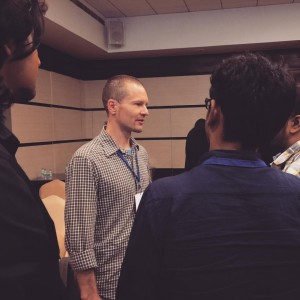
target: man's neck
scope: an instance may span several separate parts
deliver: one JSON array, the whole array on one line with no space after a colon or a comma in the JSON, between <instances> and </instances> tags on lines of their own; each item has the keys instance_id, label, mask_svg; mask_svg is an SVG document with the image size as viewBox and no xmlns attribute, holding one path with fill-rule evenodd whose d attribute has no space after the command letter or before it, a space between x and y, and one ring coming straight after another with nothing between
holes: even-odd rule
<instances>
[{"instance_id":1,"label":"man's neck","mask_svg":"<svg viewBox=\"0 0 300 300\"><path fill-rule=\"evenodd\" d=\"M111 136L118 146L122 149L127 149L131 148L130 142L131 134L127 133L123 131L118 128L114 128L116 127L111 125L113 124L107 123L106 130L107 133Z\"/></svg>"},{"instance_id":2,"label":"man's neck","mask_svg":"<svg viewBox=\"0 0 300 300\"><path fill-rule=\"evenodd\" d=\"M236 142L217 141L216 141L212 141L211 140L209 149L210 151L215 150L243 150L241 144Z\"/></svg>"}]
</instances>

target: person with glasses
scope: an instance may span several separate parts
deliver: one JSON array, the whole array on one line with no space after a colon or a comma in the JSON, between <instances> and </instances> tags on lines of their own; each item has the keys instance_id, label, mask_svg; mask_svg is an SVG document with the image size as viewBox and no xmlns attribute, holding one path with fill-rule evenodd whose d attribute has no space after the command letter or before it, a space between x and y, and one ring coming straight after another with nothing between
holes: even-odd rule
<instances>
[{"instance_id":1,"label":"person with glasses","mask_svg":"<svg viewBox=\"0 0 300 300\"><path fill-rule=\"evenodd\" d=\"M272 168L277 168L287 173L300 177L300 96L298 93L295 106L292 113L287 121L285 125L270 144L269 148L272 153L275 154L274 160L271 164Z\"/></svg>"},{"instance_id":2,"label":"person with glasses","mask_svg":"<svg viewBox=\"0 0 300 300\"><path fill-rule=\"evenodd\" d=\"M203 155L198 165L189 171L173 177L160 179L152 183L143 195L134 223L122 267L117 292L117 300L157 300L170 299L174 300L251 299L270 299L274 300L291 299L300 299L300 181L297 177L269 167L260 159L257 149L274 138L288 120L294 106L296 93L296 86L292 76L281 66L258 54L247 53L230 57L221 62L211 76L210 99L206 100L207 113L205 127L210 144L208 153Z\"/></svg>"},{"instance_id":3,"label":"person with glasses","mask_svg":"<svg viewBox=\"0 0 300 300\"><path fill-rule=\"evenodd\" d=\"M19 300L60 300L65 299L65 288L60 278L59 267L59 251L54 224L47 212L41 200L32 187L28 178L15 159L15 154L19 145L19 140L4 126L4 112L14 103L26 103L34 98L38 70L40 62L37 50L44 29L44 17L47 7L43 0L0 0L0 7L0 237L1 241L0 254L0 299Z\"/></svg>"}]
</instances>

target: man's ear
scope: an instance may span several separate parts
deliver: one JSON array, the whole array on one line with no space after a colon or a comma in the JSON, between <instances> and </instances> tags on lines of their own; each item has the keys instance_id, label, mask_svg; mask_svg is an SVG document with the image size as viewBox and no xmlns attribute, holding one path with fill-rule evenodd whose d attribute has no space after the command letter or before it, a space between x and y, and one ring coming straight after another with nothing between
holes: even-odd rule
<instances>
[{"instance_id":1,"label":"man's ear","mask_svg":"<svg viewBox=\"0 0 300 300\"><path fill-rule=\"evenodd\" d=\"M289 132L292 134L298 133L300 130L300 115L297 115L293 117L288 121L290 122L289 127Z\"/></svg>"},{"instance_id":2,"label":"man's ear","mask_svg":"<svg viewBox=\"0 0 300 300\"><path fill-rule=\"evenodd\" d=\"M118 106L118 104L119 102L113 99L109 99L107 103L108 112L113 115L116 113Z\"/></svg>"},{"instance_id":3,"label":"man's ear","mask_svg":"<svg viewBox=\"0 0 300 300\"><path fill-rule=\"evenodd\" d=\"M11 46L8 45L10 44L7 44L3 45L0 49L1 49L0 54L1 52L1 57L5 59L5 60L12 56L13 51L11 47Z\"/></svg>"},{"instance_id":4,"label":"man's ear","mask_svg":"<svg viewBox=\"0 0 300 300\"><path fill-rule=\"evenodd\" d=\"M211 101L210 107L207 114L206 118L207 126L211 128L216 127L214 126L218 125L221 120L221 113L222 115L221 109L217 104L216 106L216 102L213 98Z\"/></svg>"},{"instance_id":5,"label":"man's ear","mask_svg":"<svg viewBox=\"0 0 300 300\"><path fill-rule=\"evenodd\" d=\"M11 44L10 46L10 42L9 44L5 44L4 47L4 51L7 57L11 56L13 52L13 48Z\"/></svg>"}]
</instances>

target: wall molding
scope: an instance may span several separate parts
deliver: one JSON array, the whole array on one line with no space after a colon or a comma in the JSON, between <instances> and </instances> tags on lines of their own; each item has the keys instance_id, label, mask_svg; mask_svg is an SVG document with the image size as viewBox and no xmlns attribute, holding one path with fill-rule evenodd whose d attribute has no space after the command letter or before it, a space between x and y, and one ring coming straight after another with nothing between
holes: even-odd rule
<instances>
[{"instance_id":1,"label":"wall molding","mask_svg":"<svg viewBox=\"0 0 300 300\"><path fill-rule=\"evenodd\" d=\"M105 111L105 109L103 108L81 108L70 106L59 105L53 104L44 103L36 102L30 102L26 103L23 104L27 105L38 106L43 107L54 108L58 108L71 110L82 111ZM205 107L205 105L204 104L200 104L198 105L179 105L159 106L148 106L148 109L173 109L192 108L198 108Z\"/></svg>"}]
</instances>

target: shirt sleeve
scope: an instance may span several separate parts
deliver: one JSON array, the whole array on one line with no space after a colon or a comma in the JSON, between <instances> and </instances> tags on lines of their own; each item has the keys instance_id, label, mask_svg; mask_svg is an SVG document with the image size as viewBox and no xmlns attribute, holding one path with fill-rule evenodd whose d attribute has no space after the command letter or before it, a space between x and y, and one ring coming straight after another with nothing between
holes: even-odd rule
<instances>
[{"instance_id":1,"label":"shirt sleeve","mask_svg":"<svg viewBox=\"0 0 300 300\"><path fill-rule=\"evenodd\" d=\"M168 205L169 201L165 198L163 202L153 197L151 186L145 191L138 210L131 233L128 246L123 263L119 279L116 300L152 300L158 298L159 291L158 284L161 265L160 263L163 252L166 228L169 211Z\"/></svg>"},{"instance_id":2,"label":"shirt sleeve","mask_svg":"<svg viewBox=\"0 0 300 300\"><path fill-rule=\"evenodd\" d=\"M66 237L66 248L70 256L70 262L74 270L86 270L97 267L97 263L94 250L94 237L97 209L97 184L95 180L94 170L92 162L87 157L74 157L66 168L66 200L65 215Z\"/></svg>"}]
</instances>

